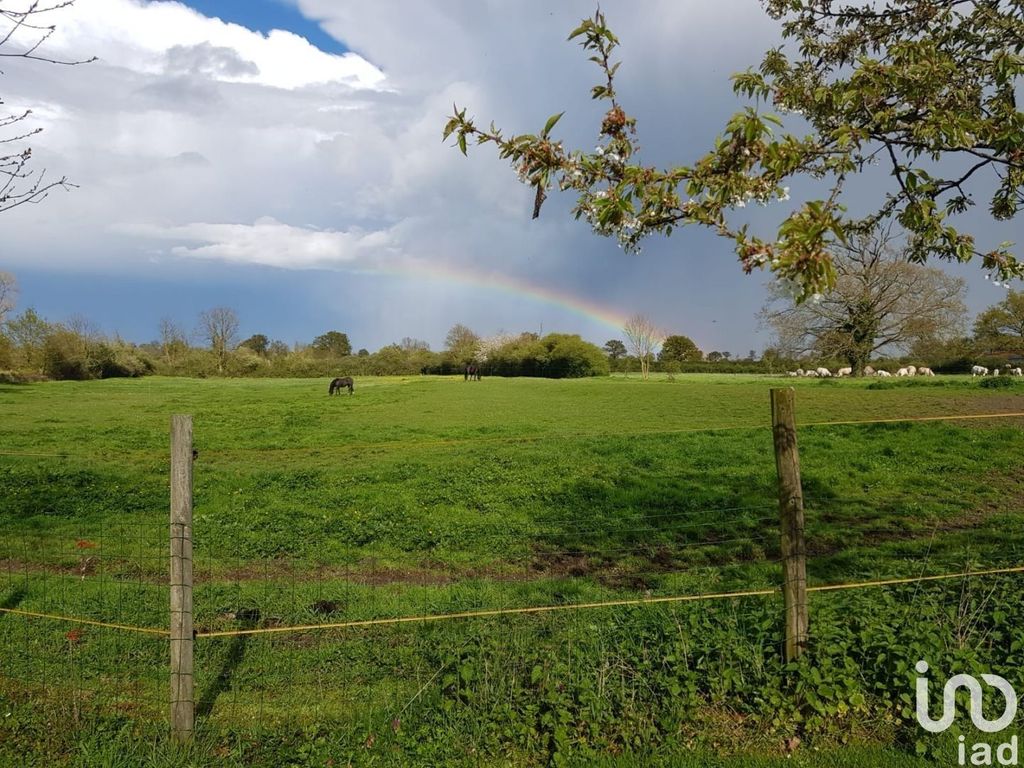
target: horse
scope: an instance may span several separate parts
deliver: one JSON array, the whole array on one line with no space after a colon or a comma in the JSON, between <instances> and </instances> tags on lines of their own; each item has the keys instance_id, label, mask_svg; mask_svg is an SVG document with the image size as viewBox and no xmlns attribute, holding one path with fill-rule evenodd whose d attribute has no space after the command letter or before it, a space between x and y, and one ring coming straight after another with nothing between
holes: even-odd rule
<instances>
[{"instance_id":1,"label":"horse","mask_svg":"<svg viewBox=\"0 0 1024 768\"><path fill-rule=\"evenodd\" d=\"M481 381L481 374L479 366L475 364L470 364L466 366L464 374L464 380L468 381L472 380L477 381Z\"/></svg>"},{"instance_id":2,"label":"horse","mask_svg":"<svg viewBox=\"0 0 1024 768\"><path fill-rule=\"evenodd\" d=\"M354 394L354 380L350 377L340 377L332 380L329 387L329 395L334 395L337 391L338 395L343 388L348 388L350 395Z\"/></svg>"}]
</instances>

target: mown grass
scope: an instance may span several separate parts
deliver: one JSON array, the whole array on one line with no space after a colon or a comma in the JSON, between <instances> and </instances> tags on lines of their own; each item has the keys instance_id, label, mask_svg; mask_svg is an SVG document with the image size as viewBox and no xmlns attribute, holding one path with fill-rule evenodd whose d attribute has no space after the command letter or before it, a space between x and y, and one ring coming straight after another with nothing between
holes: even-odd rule
<instances>
[{"instance_id":1,"label":"mown grass","mask_svg":"<svg viewBox=\"0 0 1024 768\"><path fill-rule=\"evenodd\" d=\"M356 395L327 398L325 381L229 381L162 379L0 386L0 606L154 627L165 626L168 415L192 412L199 457L195 465L196 623L201 632L769 587L778 583L775 472L768 421L768 387L794 385L800 424L1024 411L1024 390L984 388L967 377L891 382L779 380L766 377L700 375L647 382L621 378L581 381L416 378L357 381ZM814 597L815 626L823 630L813 669L826 669L825 689L808 698L812 666L786 673L779 664L777 598L627 609L205 640L196 643L202 736L192 759L169 753L161 730L144 731L161 709L166 642L93 627L69 637L67 625L0 615L0 648L6 649L13 709L5 742L45 760L118 765L116 751L132 740L153 764L214 760L227 764L472 764L589 763L623 765L734 755L732 764L774 765L785 736L804 734L794 759L809 765L911 765L900 693L914 652L945 658L954 666L1016 662L1016 650L996 650L992 634L1012 632L1018 580L1008 576L996 608L985 586L971 579L966 623L962 583ZM1023 563L1024 419L805 426L799 430L812 584L935 573ZM103 726L55 733L43 723L76 717L39 698L40 691L74 682L84 691L75 701L105 707L78 720ZM886 641L899 646L877 670ZM921 599L933 601L940 614L920 610ZM618 675L618 693L598 685ZM931 639L914 649L915 631Z\"/></svg>"}]
</instances>

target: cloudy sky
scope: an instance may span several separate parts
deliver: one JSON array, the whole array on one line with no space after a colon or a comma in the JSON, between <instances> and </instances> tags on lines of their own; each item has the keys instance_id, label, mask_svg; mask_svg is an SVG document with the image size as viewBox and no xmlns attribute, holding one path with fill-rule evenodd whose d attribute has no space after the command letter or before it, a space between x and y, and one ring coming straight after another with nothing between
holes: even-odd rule
<instances>
[{"instance_id":1,"label":"cloudy sky","mask_svg":"<svg viewBox=\"0 0 1024 768\"><path fill-rule=\"evenodd\" d=\"M347 331L355 345L372 349L410 335L440 348L448 327L459 321L482 333L543 329L577 332L598 343L617 336L621 317L644 310L663 328L692 336L700 347L745 354L769 341L754 317L764 298L764 275L742 276L728 243L694 227L680 230L670 239L650 240L641 255L627 255L566 214L573 201L555 193L538 221L531 221L532 194L487 147L463 157L440 140L453 101L513 132L535 132L552 112L568 110L556 130L569 145L593 146L601 111L587 96L597 72L566 35L594 6L593 0L421 0L415 3L356 0L81 0L51 16L57 28L45 51L56 57L100 59L75 68L9 59L0 78L0 93L8 109L31 108L35 164L80 186L1 215L0 268L15 273L21 286L19 307L33 306L53 321L79 314L133 341L151 340L164 316L190 327L200 310L223 304L237 309L245 335L259 332L292 344L332 329ZM758 63L760 53L778 41L778 29L754 0L603 0L602 7L621 40L619 90L624 106L638 118L644 160L657 163L689 162L704 152L739 103L730 92L728 75ZM976 310L1002 297L976 267L955 270L968 279L970 306ZM1022 240L1019 222L982 238Z\"/></svg>"}]
</instances>

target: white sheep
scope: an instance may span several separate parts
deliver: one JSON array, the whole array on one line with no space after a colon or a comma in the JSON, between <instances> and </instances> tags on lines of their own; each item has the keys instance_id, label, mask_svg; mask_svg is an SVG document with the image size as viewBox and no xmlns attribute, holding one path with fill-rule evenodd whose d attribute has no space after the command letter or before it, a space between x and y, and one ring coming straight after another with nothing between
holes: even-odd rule
<instances>
[{"instance_id":1,"label":"white sheep","mask_svg":"<svg viewBox=\"0 0 1024 768\"><path fill-rule=\"evenodd\" d=\"M838 369L836 376L840 377L852 375L853 371L852 367L844 367Z\"/></svg>"},{"instance_id":2,"label":"white sheep","mask_svg":"<svg viewBox=\"0 0 1024 768\"><path fill-rule=\"evenodd\" d=\"M876 370L871 366L865 366L864 371L864 375L867 376L871 376L875 374Z\"/></svg>"},{"instance_id":3,"label":"white sheep","mask_svg":"<svg viewBox=\"0 0 1024 768\"><path fill-rule=\"evenodd\" d=\"M817 376L825 378L832 377L831 373L828 368L822 367L818 367L816 371Z\"/></svg>"},{"instance_id":4,"label":"white sheep","mask_svg":"<svg viewBox=\"0 0 1024 768\"><path fill-rule=\"evenodd\" d=\"M788 374L789 377L798 377L799 374L795 371L789 371Z\"/></svg>"},{"instance_id":5,"label":"white sheep","mask_svg":"<svg viewBox=\"0 0 1024 768\"><path fill-rule=\"evenodd\" d=\"M971 370L972 370L972 377L979 376L986 376L989 372L988 368L978 365L974 365Z\"/></svg>"},{"instance_id":6,"label":"white sheep","mask_svg":"<svg viewBox=\"0 0 1024 768\"><path fill-rule=\"evenodd\" d=\"M797 376L804 377L805 373L804 369L800 368L798 368L795 372Z\"/></svg>"},{"instance_id":7,"label":"white sheep","mask_svg":"<svg viewBox=\"0 0 1024 768\"><path fill-rule=\"evenodd\" d=\"M879 377L891 377L892 375L891 373L885 370L880 370L875 374Z\"/></svg>"},{"instance_id":8,"label":"white sheep","mask_svg":"<svg viewBox=\"0 0 1024 768\"><path fill-rule=\"evenodd\" d=\"M1010 375L1016 376L1020 376L1024 375L1024 369L1019 367L1010 369Z\"/></svg>"},{"instance_id":9,"label":"white sheep","mask_svg":"<svg viewBox=\"0 0 1024 768\"><path fill-rule=\"evenodd\" d=\"M819 374L816 371L812 370L807 370L804 374L805 377L818 377Z\"/></svg>"},{"instance_id":10,"label":"white sheep","mask_svg":"<svg viewBox=\"0 0 1024 768\"><path fill-rule=\"evenodd\" d=\"M896 376L901 377L905 377L911 375L908 368L904 367L897 370Z\"/></svg>"},{"instance_id":11,"label":"white sheep","mask_svg":"<svg viewBox=\"0 0 1024 768\"><path fill-rule=\"evenodd\" d=\"M998 377L1000 374L1000 370L1001 369L997 368L993 370L993 375Z\"/></svg>"},{"instance_id":12,"label":"white sheep","mask_svg":"<svg viewBox=\"0 0 1024 768\"><path fill-rule=\"evenodd\" d=\"M911 365L907 367L908 375L912 377L916 375L917 375L918 371L917 367Z\"/></svg>"},{"instance_id":13,"label":"white sheep","mask_svg":"<svg viewBox=\"0 0 1024 768\"><path fill-rule=\"evenodd\" d=\"M935 373L930 368L926 367L922 367L917 370L918 375L925 376L935 376Z\"/></svg>"}]
</instances>

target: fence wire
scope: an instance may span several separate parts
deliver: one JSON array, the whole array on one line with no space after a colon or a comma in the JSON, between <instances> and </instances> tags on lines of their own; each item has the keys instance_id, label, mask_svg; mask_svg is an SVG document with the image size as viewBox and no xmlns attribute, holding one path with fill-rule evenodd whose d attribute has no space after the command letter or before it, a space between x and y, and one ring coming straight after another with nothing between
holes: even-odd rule
<instances>
[{"instance_id":1,"label":"fence wire","mask_svg":"<svg viewBox=\"0 0 1024 768\"><path fill-rule=\"evenodd\" d=\"M195 555L196 709L201 720L268 726L297 719L343 721L367 739L400 730L411 717L464 717L472 707L495 707L524 688L564 678L637 698L671 629L672 657L713 676L702 696L728 695L730 669L754 676L781 652L778 523L774 498L762 502L641 514L636 521L580 522L578 518L538 519L525 526L526 554L506 570L461 570L442 560L420 570L358 552L339 562L332 547L307 542L310 557L249 557L210 548L198 524ZM49 698L84 711L103 708L146 718L161 717L168 700L168 524L165 519L86 523L64 517L0 539L0 685L7 694ZM950 559L973 560L978 553L939 551L934 527L925 553L905 562L901 573L828 581L830 553L813 550L820 517L839 506L867 500L810 496L805 500L809 536L807 596L816 608L866 590L899 591L900 619L907 621L928 590L1024 573L1017 552L1007 552L1007 562L947 571ZM799 428L1024 417L1024 412L804 423ZM830 623L813 615L808 644L825 643L845 631L840 612L829 614ZM849 544L871 531L871 520L830 525L831 538ZM641 664L620 649L639 633L652 633ZM508 530L475 530L476 539L500 547L509 540ZM435 558L437 547L394 554L395 560ZM417 447L494 440L412 442ZM593 647L605 647L611 660L593 656ZM649 434L719 431L709 427ZM511 437L500 441L514 443L547 437ZM721 427L726 430L765 429L758 425ZM559 439L601 437L596 435L546 436ZM0 452L30 458L54 456Z\"/></svg>"}]
</instances>

